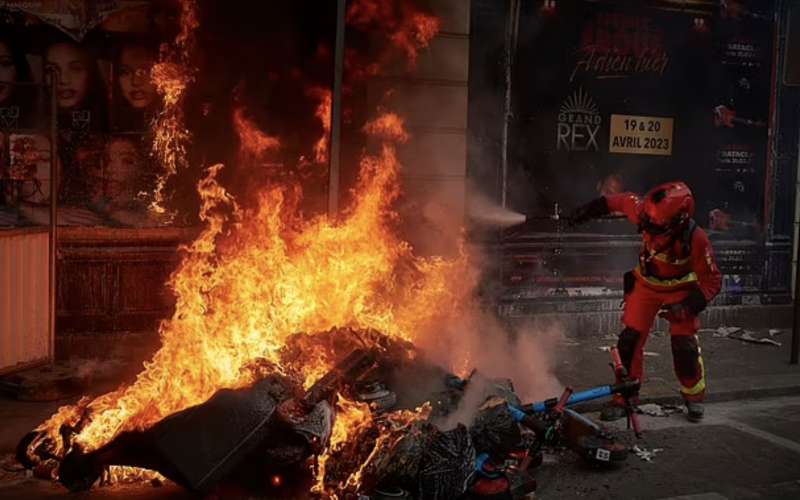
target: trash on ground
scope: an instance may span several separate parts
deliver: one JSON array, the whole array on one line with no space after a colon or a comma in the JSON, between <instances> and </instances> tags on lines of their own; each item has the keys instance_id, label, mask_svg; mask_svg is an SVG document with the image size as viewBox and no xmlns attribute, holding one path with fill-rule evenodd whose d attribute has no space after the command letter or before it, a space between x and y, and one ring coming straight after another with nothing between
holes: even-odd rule
<instances>
[{"instance_id":1,"label":"trash on ground","mask_svg":"<svg viewBox=\"0 0 800 500\"><path fill-rule=\"evenodd\" d=\"M658 448L649 449L635 445L630 450L638 457L644 461L648 462L652 462L653 458L664 449Z\"/></svg>"},{"instance_id":2,"label":"trash on ground","mask_svg":"<svg viewBox=\"0 0 800 500\"><path fill-rule=\"evenodd\" d=\"M742 330L742 328L738 327L726 327L719 327L714 331L713 336L720 338L725 338L729 337L733 334Z\"/></svg>"},{"instance_id":3,"label":"trash on ground","mask_svg":"<svg viewBox=\"0 0 800 500\"><path fill-rule=\"evenodd\" d=\"M763 344L771 344L780 347L782 344L774 339L775 336L781 333L781 329L769 329L766 336L759 336L755 332L738 327L720 327L715 329L711 330L713 337L720 338L728 338L750 343Z\"/></svg>"},{"instance_id":4,"label":"trash on ground","mask_svg":"<svg viewBox=\"0 0 800 500\"><path fill-rule=\"evenodd\" d=\"M638 405L637 409L639 413L655 417L667 417L672 414L679 413L683 411L681 407L674 405L662 405L654 403L647 404Z\"/></svg>"},{"instance_id":5,"label":"trash on ground","mask_svg":"<svg viewBox=\"0 0 800 500\"><path fill-rule=\"evenodd\" d=\"M782 344L772 338L772 335L763 337L756 337L754 332L746 330L742 330L734 334L730 334L728 338L739 340L744 342L760 344L769 344L774 345L780 347Z\"/></svg>"}]
</instances>

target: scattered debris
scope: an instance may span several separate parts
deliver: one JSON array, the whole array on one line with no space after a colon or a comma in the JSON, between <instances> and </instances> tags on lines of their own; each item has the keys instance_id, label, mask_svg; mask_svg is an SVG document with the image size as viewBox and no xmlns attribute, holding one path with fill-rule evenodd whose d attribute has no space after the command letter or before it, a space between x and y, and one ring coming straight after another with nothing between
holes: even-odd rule
<instances>
[{"instance_id":1,"label":"scattered debris","mask_svg":"<svg viewBox=\"0 0 800 500\"><path fill-rule=\"evenodd\" d=\"M639 405L637 409L639 413L644 414L649 416L660 417L665 417L669 415L664 411L660 405L652 403L648 404Z\"/></svg>"},{"instance_id":2,"label":"scattered debris","mask_svg":"<svg viewBox=\"0 0 800 500\"><path fill-rule=\"evenodd\" d=\"M780 347L782 344L771 337L773 336L760 337L756 337L753 332L746 330L741 330L741 333L738 332L734 334L730 334L728 338L739 340L744 342L760 344L769 344L774 345Z\"/></svg>"},{"instance_id":3,"label":"scattered debris","mask_svg":"<svg viewBox=\"0 0 800 500\"><path fill-rule=\"evenodd\" d=\"M597 348L601 351L606 352L610 352L611 347L609 346L600 346Z\"/></svg>"},{"instance_id":4,"label":"scattered debris","mask_svg":"<svg viewBox=\"0 0 800 500\"><path fill-rule=\"evenodd\" d=\"M723 327L718 328L714 331L713 336L719 338L726 338L735 333L743 329L739 327Z\"/></svg>"},{"instance_id":5,"label":"scattered debris","mask_svg":"<svg viewBox=\"0 0 800 500\"><path fill-rule=\"evenodd\" d=\"M774 339L775 336L781 333L781 329L769 329L767 333L768 336L758 337L755 332L738 327L720 327L714 330L710 330L713 332L713 337L720 338L728 338L750 343L765 344L771 344L780 347L782 344Z\"/></svg>"},{"instance_id":6,"label":"scattered debris","mask_svg":"<svg viewBox=\"0 0 800 500\"><path fill-rule=\"evenodd\" d=\"M635 445L631 448L631 452L641 459L646 462L652 462L657 453L663 452L663 448L657 448L649 449Z\"/></svg>"},{"instance_id":7,"label":"scattered debris","mask_svg":"<svg viewBox=\"0 0 800 500\"><path fill-rule=\"evenodd\" d=\"M677 413L683 413L683 408L676 405L663 405L652 403L644 404L637 407L639 413L655 417L667 417L672 414Z\"/></svg>"},{"instance_id":8,"label":"scattered debris","mask_svg":"<svg viewBox=\"0 0 800 500\"><path fill-rule=\"evenodd\" d=\"M656 352L648 351L644 351L644 353L643 353L645 357L656 357L660 356L660 354Z\"/></svg>"}]
</instances>

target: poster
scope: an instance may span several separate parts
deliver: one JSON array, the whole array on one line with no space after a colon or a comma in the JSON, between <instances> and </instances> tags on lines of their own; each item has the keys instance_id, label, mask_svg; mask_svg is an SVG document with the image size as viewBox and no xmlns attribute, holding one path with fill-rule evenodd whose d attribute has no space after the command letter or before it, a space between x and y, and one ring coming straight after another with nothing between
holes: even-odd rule
<instances>
[{"instance_id":1,"label":"poster","mask_svg":"<svg viewBox=\"0 0 800 500\"><path fill-rule=\"evenodd\" d=\"M166 36L151 26L150 31L143 31L142 19L154 20L163 13L154 6L148 11L148 2L126 1L100 2L0 2L0 107L0 166L0 210L3 220L18 225L49 223L49 217L42 216L43 207L50 203L51 136L50 91L45 74L58 74L55 96L58 143L58 154L54 161L59 167L58 198L63 224L101 226L144 226L161 224L148 215L147 202L138 193L153 191L155 167L150 158L149 124L162 105L150 74L158 56L158 46Z\"/></svg>"},{"instance_id":2,"label":"poster","mask_svg":"<svg viewBox=\"0 0 800 500\"><path fill-rule=\"evenodd\" d=\"M517 57L512 84L512 119L509 143L508 199L511 207L521 213L551 214L555 205L567 211L602 194L626 191L643 193L658 183L677 180L688 183L697 197L697 221L717 234L732 238L758 238L763 228L763 213L772 44L771 2L759 4L758 13L745 2L731 2L703 13L599 2L561 2L545 15L536 1L522 6ZM589 224L587 231L629 235L632 229L623 223Z\"/></svg>"}]
</instances>

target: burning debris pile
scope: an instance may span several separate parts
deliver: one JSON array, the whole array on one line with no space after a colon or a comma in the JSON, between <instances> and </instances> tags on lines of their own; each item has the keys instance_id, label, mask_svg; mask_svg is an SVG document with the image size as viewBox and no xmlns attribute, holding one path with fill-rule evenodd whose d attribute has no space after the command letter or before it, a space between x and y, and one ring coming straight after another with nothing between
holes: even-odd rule
<instances>
[{"instance_id":1,"label":"burning debris pile","mask_svg":"<svg viewBox=\"0 0 800 500\"><path fill-rule=\"evenodd\" d=\"M207 227L191 245L183 249L185 257L170 281L178 299L174 316L161 325L162 346L133 384L90 401L87 397L76 405L65 407L39 427L26 455L34 462L44 459L54 465L70 453L88 453L99 450L127 432L142 431L162 422L164 418L209 400L219 388L239 389L250 386L268 373L293 380L285 388L288 394L294 386L311 389L346 351L338 350L333 336L304 334L299 332L324 332L345 325L364 331L382 331L382 337L362 336L363 346L372 349L382 346L381 338L406 343L447 315L459 314L470 301L446 285L470 276L463 256L450 261L413 256L412 249L395 235L390 227L392 213L389 207L399 190L396 176L399 168L390 139L405 136L400 119L388 114L369 125L379 130L384 141L378 154L364 157L361 167L362 174L355 204L336 222L320 217L305 221L297 216L294 186L276 186L261 193L259 206L253 210L241 209L215 179L222 166L212 166L198 188L204 201L200 215ZM130 470L115 470L116 475L126 476Z\"/></svg>"},{"instance_id":2,"label":"burning debris pile","mask_svg":"<svg viewBox=\"0 0 800 500\"><path fill-rule=\"evenodd\" d=\"M375 490L380 487L404 487L423 492L422 498L449 498L462 493L474 470L475 450L464 425L444 433L427 420L435 411L429 402L414 409L395 409L397 399L409 403L423 396L403 381L409 370L440 374L444 382L446 373L423 359L410 343L372 331L337 329L313 335L297 334L290 337L279 355L284 371L268 360L258 359L245 368L257 381L248 387L218 390L208 401L172 414L145 430L126 430L95 450L87 451L75 440L92 415L86 402L68 408L73 424L62 423L55 439L44 426L25 437L20 444L18 457L28 468L49 467L60 482L73 491L85 490L114 472L133 478L158 477L153 471L193 491L204 493L232 487L253 489L293 497L311 491L325 496ZM318 355L341 359L310 387L303 389L302 366ZM131 468L146 469L137 475Z\"/></svg>"},{"instance_id":3,"label":"burning debris pile","mask_svg":"<svg viewBox=\"0 0 800 500\"><path fill-rule=\"evenodd\" d=\"M88 404L69 408L75 424L62 424L55 439L44 425L21 440L18 459L30 468L48 468L69 490L80 491L108 478L167 478L196 493L233 497L263 494L283 498L319 497L324 498L407 498L428 499L479 498L491 491L505 491L511 499L535 490L536 483L527 470L541 462L541 446L564 444L594 463L615 463L625 459L628 450L587 419L565 407L572 392L568 390L560 400L524 405L516 395L510 380L485 378L474 372L464 380L429 362L412 344L375 331L340 328L321 333L292 335L278 354L279 364L259 358L246 367L256 382L238 389L221 389L204 402L172 414L144 430L126 430L95 450L87 451L75 439L91 418ZM309 387L303 387L302 365L323 356L339 360ZM455 413L469 404L469 426L450 422ZM410 373L422 374L432 384L423 390L408 379ZM627 389L638 388L638 384L620 385Z\"/></svg>"}]
</instances>

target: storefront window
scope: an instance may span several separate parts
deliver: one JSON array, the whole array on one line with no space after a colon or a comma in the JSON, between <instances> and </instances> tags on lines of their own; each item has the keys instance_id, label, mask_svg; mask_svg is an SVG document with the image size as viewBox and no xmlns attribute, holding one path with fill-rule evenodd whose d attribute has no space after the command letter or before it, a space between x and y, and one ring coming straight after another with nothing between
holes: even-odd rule
<instances>
[{"instance_id":1,"label":"storefront window","mask_svg":"<svg viewBox=\"0 0 800 500\"><path fill-rule=\"evenodd\" d=\"M62 30L42 22L33 23L28 13L6 12L0 23L0 227L22 227L49 224L51 192L51 168L57 169L58 222L60 226L104 227L164 227L170 220L150 208L159 170L151 154L152 144L151 123L163 104L151 77L151 70L157 59L157 49L163 38L160 31L141 21L156 15L145 8L138 14L129 10L121 16L107 18L105 22L82 36L69 36ZM49 86L50 74L58 77L55 91ZM55 116L51 116L51 95L55 98ZM54 134L53 119L58 120ZM55 136L56 148L50 147Z\"/></svg>"}]
</instances>

